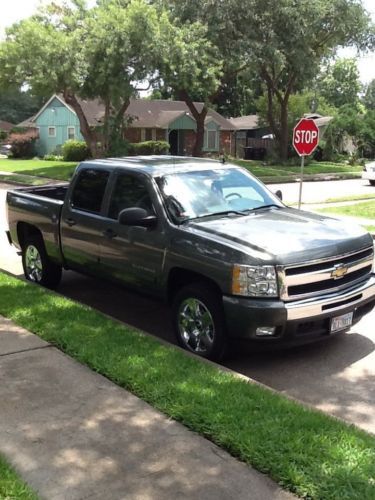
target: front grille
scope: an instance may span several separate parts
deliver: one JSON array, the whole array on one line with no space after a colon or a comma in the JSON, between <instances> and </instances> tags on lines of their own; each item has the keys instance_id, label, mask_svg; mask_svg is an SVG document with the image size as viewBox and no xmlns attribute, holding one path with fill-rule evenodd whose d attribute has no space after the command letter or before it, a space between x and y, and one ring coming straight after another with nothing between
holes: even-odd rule
<instances>
[{"instance_id":1,"label":"front grille","mask_svg":"<svg viewBox=\"0 0 375 500\"><path fill-rule=\"evenodd\" d=\"M333 258L282 267L278 266L278 273L281 292L281 298L285 300L292 300L301 299L347 289L369 278L371 273L374 254L373 246L365 249ZM344 271L341 276L340 271Z\"/></svg>"}]
</instances>

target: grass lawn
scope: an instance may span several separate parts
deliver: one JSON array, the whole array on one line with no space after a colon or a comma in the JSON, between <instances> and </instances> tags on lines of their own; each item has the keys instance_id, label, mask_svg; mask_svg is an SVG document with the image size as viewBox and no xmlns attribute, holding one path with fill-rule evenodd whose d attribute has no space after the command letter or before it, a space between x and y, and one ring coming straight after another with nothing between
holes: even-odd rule
<instances>
[{"instance_id":1,"label":"grass lawn","mask_svg":"<svg viewBox=\"0 0 375 500\"><path fill-rule=\"evenodd\" d=\"M103 315L96 311L39 287L0 272L0 313L32 331L47 341L51 342L73 357L132 392L163 412L226 449L234 456L272 477L282 486L305 498L316 499L373 499L375 475L375 437L317 411L312 410L262 387L251 383L186 354L175 348L163 345L153 338Z\"/></svg>"},{"instance_id":2,"label":"grass lawn","mask_svg":"<svg viewBox=\"0 0 375 500\"><path fill-rule=\"evenodd\" d=\"M31 175L60 180L69 180L77 164L73 162L34 160L22 160L0 159L0 171L9 172L21 175ZM242 160L229 160L231 162L244 167L259 178L266 177L275 177L275 181L281 179L286 176L294 176L300 174L300 167L286 166L263 166L259 162ZM322 162L318 163L312 163L304 169L306 174L314 174L325 173L329 174L338 173L354 174L361 172L362 167L358 166L353 167L343 164L326 163ZM31 179L23 178L19 178L17 182L24 182L28 184L35 184ZM4 174L0 179L6 181ZM18 179L14 178L15 182Z\"/></svg>"},{"instance_id":3,"label":"grass lawn","mask_svg":"<svg viewBox=\"0 0 375 500\"><path fill-rule=\"evenodd\" d=\"M37 500L38 497L36 495L18 476L14 470L6 463L4 459L0 455L0 500Z\"/></svg>"},{"instance_id":4,"label":"grass lawn","mask_svg":"<svg viewBox=\"0 0 375 500\"><path fill-rule=\"evenodd\" d=\"M369 219L375 219L375 201L368 201L366 202L361 202L349 205L342 206L328 207L318 211L324 213L333 214L346 215L356 217L361 217Z\"/></svg>"},{"instance_id":5,"label":"grass lawn","mask_svg":"<svg viewBox=\"0 0 375 500\"><path fill-rule=\"evenodd\" d=\"M351 201L364 200L371 199L375 198L375 191L374 189L374 193L363 194L359 194L351 196L345 196L336 198L332 198L326 199L324 203L331 203L342 202Z\"/></svg>"},{"instance_id":6,"label":"grass lawn","mask_svg":"<svg viewBox=\"0 0 375 500\"><path fill-rule=\"evenodd\" d=\"M24 160L0 159L0 171L13 173L23 175L31 175L61 180L69 180L77 164L76 162L51 161L39 160Z\"/></svg>"},{"instance_id":7,"label":"grass lawn","mask_svg":"<svg viewBox=\"0 0 375 500\"><path fill-rule=\"evenodd\" d=\"M295 175L300 173L300 166L263 166L254 161L242 160L231 160L229 162L245 167L255 175L260 177L264 176L271 177L275 176L275 177L291 175ZM304 174L325 174L348 173L360 173L363 167L359 166L352 166L344 164L325 162L311 162L309 165L304 167Z\"/></svg>"}]
</instances>

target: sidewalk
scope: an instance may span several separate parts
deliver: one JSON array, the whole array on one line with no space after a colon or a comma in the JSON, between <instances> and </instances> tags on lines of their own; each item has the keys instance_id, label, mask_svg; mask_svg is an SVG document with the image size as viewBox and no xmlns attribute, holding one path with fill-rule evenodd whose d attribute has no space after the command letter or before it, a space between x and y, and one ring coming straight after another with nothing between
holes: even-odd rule
<instances>
[{"instance_id":1,"label":"sidewalk","mask_svg":"<svg viewBox=\"0 0 375 500\"><path fill-rule=\"evenodd\" d=\"M46 342L0 316L0 451L41 497L49 500L118 499L173 500L178 499L221 500L250 500L293 499L293 495L282 490L266 476L241 463L212 443L165 416L128 392L76 362Z\"/></svg>"}]
</instances>

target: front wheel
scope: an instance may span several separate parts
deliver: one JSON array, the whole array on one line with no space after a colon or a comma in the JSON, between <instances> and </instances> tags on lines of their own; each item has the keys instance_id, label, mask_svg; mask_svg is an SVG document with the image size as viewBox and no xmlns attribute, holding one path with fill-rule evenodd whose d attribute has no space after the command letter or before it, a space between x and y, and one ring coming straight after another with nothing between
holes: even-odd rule
<instances>
[{"instance_id":1,"label":"front wheel","mask_svg":"<svg viewBox=\"0 0 375 500\"><path fill-rule=\"evenodd\" d=\"M227 346L224 316L220 296L209 284L201 283L184 286L177 294L173 304L173 319L175 332L177 340L180 346L193 353L208 359L217 361L223 358Z\"/></svg>"},{"instance_id":2,"label":"front wheel","mask_svg":"<svg viewBox=\"0 0 375 500\"><path fill-rule=\"evenodd\" d=\"M42 238L36 236L28 238L28 239L23 246L22 251L22 261L24 273L27 280L49 288L56 288L60 282L62 274L62 268L50 260L46 252Z\"/></svg>"}]
</instances>

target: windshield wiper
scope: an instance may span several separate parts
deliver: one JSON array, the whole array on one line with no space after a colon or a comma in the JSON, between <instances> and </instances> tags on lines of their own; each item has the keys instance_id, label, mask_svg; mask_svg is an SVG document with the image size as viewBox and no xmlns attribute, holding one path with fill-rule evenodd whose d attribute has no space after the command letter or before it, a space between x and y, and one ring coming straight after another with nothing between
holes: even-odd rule
<instances>
[{"instance_id":1,"label":"windshield wiper","mask_svg":"<svg viewBox=\"0 0 375 500\"><path fill-rule=\"evenodd\" d=\"M220 216L235 215L243 216L248 214L248 211L225 210L227 211L225 211L215 212L201 215L199 216L186 219L183 222L205 218L212 217Z\"/></svg>"},{"instance_id":2,"label":"windshield wiper","mask_svg":"<svg viewBox=\"0 0 375 500\"><path fill-rule=\"evenodd\" d=\"M259 206L248 210L253 211L260 210L260 209L276 207L277 208L283 208L279 205L275 204L269 204L265 205Z\"/></svg>"}]
</instances>

